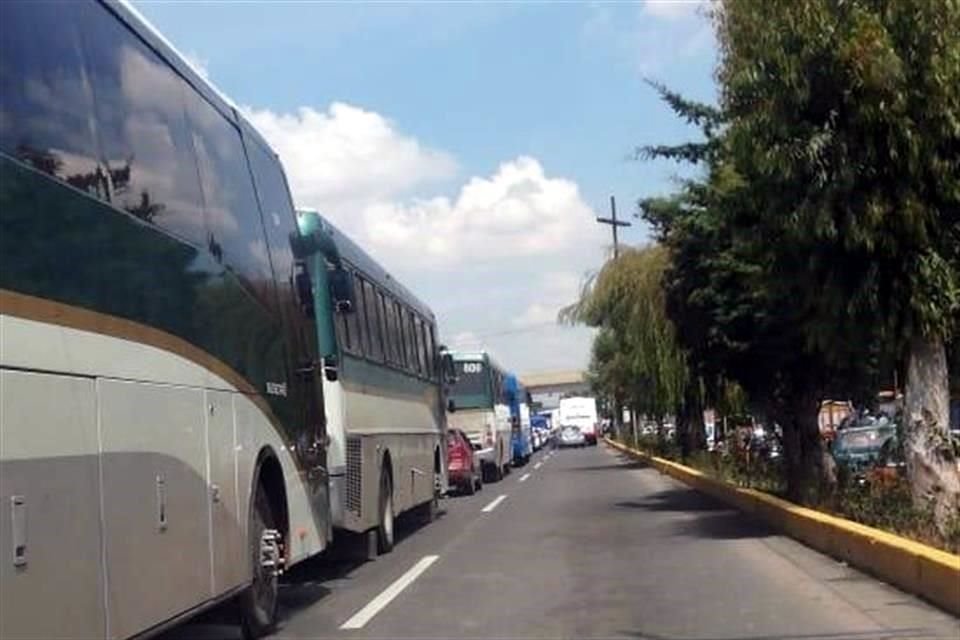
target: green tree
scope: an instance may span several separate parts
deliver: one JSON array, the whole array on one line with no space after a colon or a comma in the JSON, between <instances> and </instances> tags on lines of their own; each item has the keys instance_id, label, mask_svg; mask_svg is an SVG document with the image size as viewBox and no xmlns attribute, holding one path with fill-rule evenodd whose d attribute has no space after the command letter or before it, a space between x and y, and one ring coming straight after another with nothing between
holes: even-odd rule
<instances>
[{"instance_id":1,"label":"green tree","mask_svg":"<svg viewBox=\"0 0 960 640\"><path fill-rule=\"evenodd\" d=\"M752 412L783 427L787 492L793 500L815 502L819 493L833 483L833 464L820 439L818 420L819 401L826 395L865 397L875 392L878 372L877 341L871 337L873 328L862 329L861 338L866 338L868 358L831 359L816 345L810 344L803 330L803 309L794 303L798 295L772 266L775 255L785 249L777 237L756 232L762 221L763 202L738 170L727 137L726 113L685 99L660 85L652 84L664 101L682 118L701 127L704 141L672 145L651 145L638 149L638 157L670 159L700 164L704 173L683 183L678 192L666 198L648 198L640 201L640 213L652 226L659 241L669 248L673 260L665 275L667 310L694 376L702 380L709 404L720 404L732 381L748 394Z\"/></svg>"},{"instance_id":2,"label":"green tree","mask_svg":"<svg viewBox=\"0 0 960 640\"><path fill-rule=\"evenodd\" d=\"M946 344L956 332L960 305L960 89L960 0L849 0L845 2L774 0L726 0L715 15L722 56L718 72L729 153L757 214L753 232L771 244L767 267L781 278L777 296L789 300L805 340L804 351L821 354L833 366L893 353L904 356L907 373L905 444L908 472L916 501L933 501L938 522L943 523L959 508L960 474L945 437L949 391Z\"/></svg>"},{"instance_id":3,"label":"green tree","mask_svg":"<svg viewBox=\"0 0 960 640\"><path fill-rule=\"evenodd\" d=\"M561 313L561 320L584 323L602 329L595 340L591 368L598 386L609 395L621 395L626 403L637 411L660 419L674 414L678 420L678 440L684 453L702 447L704 441L702 416L693 421L685 399L694 395L696 382L690 378L684 354L677 344L673 324L667 316L663 277L669 265L669 253L663 246L623 249L618 259L610 260L584 290L579 302Z\"/></svg>"}]
</instances>

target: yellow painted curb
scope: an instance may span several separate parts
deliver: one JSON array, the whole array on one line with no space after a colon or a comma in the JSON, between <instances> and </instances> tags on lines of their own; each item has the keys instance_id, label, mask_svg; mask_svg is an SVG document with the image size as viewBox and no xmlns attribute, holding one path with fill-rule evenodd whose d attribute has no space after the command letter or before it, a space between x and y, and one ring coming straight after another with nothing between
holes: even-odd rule
<instances>
[{"instance_id":1,"label":"yellow painted curb","mask_svg":"<svg viewBox=\"0 0 960 640\"><path fill-rule=\"evenodd\" d=\"M764 521L793 538L834 558L842 560L902 589L922 597L951 613L960 616L960 556L931 547L888 532L791 503L760 491L738 487L711 477L695 469L640 451L605 438L607 445L649 463L659 471Z\"/></svg>"}]
</instances>

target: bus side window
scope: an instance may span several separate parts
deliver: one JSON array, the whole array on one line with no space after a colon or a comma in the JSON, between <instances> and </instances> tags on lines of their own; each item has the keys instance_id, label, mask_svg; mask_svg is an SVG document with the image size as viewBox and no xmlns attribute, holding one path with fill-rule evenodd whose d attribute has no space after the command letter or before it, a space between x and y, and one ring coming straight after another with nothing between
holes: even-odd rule
<instances>
[{"instance_id":1,"label":"bus side window","mask_svg":"<svg viewBox=\"0 0 960 640\"><path fill-rule=\"evenodd\" d=\"M405 348L405 360L406 370L411 373L416 373L416 345L412 330L412 320L410 310L406 307L400 304L401 320L401 326Z\"/></svg>"},{"instance_id":2,"label":"bus side window","mask_svg":"<svg viewBox=\"0 0 960 640\"><path fill-rule=\"evenodd\" d=\"M418 316L414 316L414 320L415 334L417 339L418 371L424 377L428 377L428 364L427 349L424 330L424 324Z\"/></svg>"},{"instance_id":3,"label":"bus side window","mask_svg":"<svg viewBox=\"0 0 960 640\"><path fill-rule=\"evenodd\" d=\"M360 339L360 350L362 354L368 357L372 356L371 342L368 322L367 319L367 306L364 301L364 280L356 271L354 274L354 289L357 300L355 311L352 315L356 316L356 322Z\"/></svg>"},{"instance_id":4,"label":"bus side window","mask_svg":"<svg viewBox=\"0 0 960 640\"><path fill-rule=\"evenodd\" d=\"M404 338L401 326L401 322L402 318L400 304L396 301L392 299L391 304L393 309L392 318L392 326L391 330L395 339L396 365L402 369L405 368L405 355Z\"/></svg>"},{"instance_id":5,"label":"bus side window","mask_svg":"<svg viewBox=\"0 0 960 640\"><path fill-rule=\"evenodd\" d=\"M369 347L368 356L379 362L383 360L383 354L382 337L380 329L380 322L378 310L378 302L373 284L369 280L363 279L363 292L365 313L369 338Z\"/></svg>"},{"instance_id":6,"label":"bus side window","mask_svg":"<svg viewBox=\"0 0 960 640\"><path fill-rule=\"evenodd\" d=\"M334 312L335 323L335 327L338 343L340 347L343 351L350 352L351 350L350 337L347 320L347 314L338 312Z\"/></svg>"},{"instance_id":7,"label":"bus side window","mask_svg":"<svg viewBox=\"0 0 960 640\"><path fill-rule=\"evenodd\" d=\"M387 307L383 293L380 289L376 289L376 304L379 321L378 327L382 342L382 349L383 361L387 363L392 362L391 347L391 342L388 327Z\"/></svg>"},{"instance_id":8,"label":"bus side window","mask_svg":"<svg viewBox=\"0 0 960 640\"><path fill-rule=\"evenodd\" d=\"M270 257L276 258L272 266L277 272L277 281L285 281L281 262L287 262L286 269L290 268L290 260L283 261L275 246L268 249L270 230L274 225L274 216L291 217L289 205L281 207L287 199L282 176L276 176L272 158L262 152L253 141L245 151L240 131L200 95L188 90L186 98L187 117L191 127L193 144L196 154L206 213L208 233L205 243L216 260L230 268L244 284L247 289L269 308L275 307L274 290L268 283L273 280ZM264 217L260 216L257 195L265 202ZM256 176L259 192L255 192L250 172Z\"/></svg>"},{"instance_id":9,"label":"bus side window","mask_svg":"<svg viewBox=\"0 0 960 640\"><path fill-rule=\"evenodd\" d=\"M399 359L397 353L399 341L396 331L395 304L392 299L388 294L382 294L385 312L384 316L385 322L385 335L386 339L385 344L387 351L387 361L391 364L395 366L399 365Z\"/></svg>"},{"instance_id":10,"label":"bus side window","mask_svg":"<svg viewBox=\"0 0 960 640\"><path fill-rule=\"evenodd\" d=\"M352 312L340 314L346 317L345 318L348 336L348 352L357 355L362 355L362 340L360 331L361 319L361 313L359 308L361 305L355 304ZM355 296L359 295L361 290L355 287ZM350 277L357 277L352 272Z\"/></svg>"},{"instance_id":11,"label":"bus side window","mask_svg":"<svg viewBox=\"0 0 960 640\"><path fill-rule=\"evenodd\" d=\"M437 362L438 354L436 353L434 339L434 327L432 323L424 323L424 332L426 348L427 362L427 375L432 379L436 377Z\"/></svg>"},{"instance_id":12,"label":"bus side window","mask_svg":"<svg viewBox=\"0 0 960 640\"><path fill-rule=\"evenodd\" d=\"M0 149L35 169L57 177L92 195L108 200L107 177L100 165L92 121L94 112L93 97L86 75L80 30L88 21L80 19L86 9L78 3L24 3L2 2L0 6L0 24L4 25L0 46L0 90L3 124L0 128Z\"/></svg>"},{"instance_id":13,"label":"bus side window","mask_svg":"<svg viewBox=\"0 0 960 640\"><path fill-rule=\"evenodd\" d=\"M93 20L85 42L86 56L90 80L94 92L97 126L101 150L111 184L111 203L148 223L158 226L198 246L207 246L207 234L196 154L186 116L185 94L192 90L183 79L134 34L118 20ZM270 281L270 266L267 262L262 270Z\"/></svg>"}]
</instances>

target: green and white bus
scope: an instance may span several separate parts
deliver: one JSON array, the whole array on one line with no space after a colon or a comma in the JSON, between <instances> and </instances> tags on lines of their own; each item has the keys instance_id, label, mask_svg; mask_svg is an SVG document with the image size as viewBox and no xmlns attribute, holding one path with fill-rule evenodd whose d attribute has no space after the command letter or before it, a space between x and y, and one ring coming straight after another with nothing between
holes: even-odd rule
<instances>
[{"instance_id":1,"label":"green and white bus","mask_svg":"<svg viewBox=\"0 0 960 640\"><path fill-rule=\"evenodd\" d=\"M271 148L244 117L127 4L110 0L1 3L0 14L0 638L121 638L149 635L217 603L236 597L248 636L266 632L275 617L280 571L327 548L335 523L356 530L379 527L384 551L393 541L375 504L389 502L389 513L432 502L442 481L442 411L433 315L353 245L332 231L314 228L301 236L282 166Z\"/></svg>"},{"instance_id":2,"label":"green and white bus","mask_svg":"<svg viewBox=\"0 0 960 640\"><path fill-rule=\"evenodd\" d=\"M296 249L307 267L312 282L319 351L324 366L323 387L327 424L332 516L335 528L358 533L369 533L379 552L388 552L394 544L394 516L419 506L431 519L440 494L446 490L445 405L441 382L452 377L450 357L442 357L437 344L435 317L431 310L317 211L299 211L303 244Z\"/></svg>"},{"instance_id":3,"label":"green and white bus","mask_svg":"<svg viewBox=\"0 0 960 640\"><path fill-rule=\"evenodd\" d=\"M451 352L456 378L451 390L449 421L451 428L457 428L466 433L481 461L485 481L498 481L509 471L513 456L511 414L504 387L507 374L487 352Z\"/></svg>"}]
</instances>

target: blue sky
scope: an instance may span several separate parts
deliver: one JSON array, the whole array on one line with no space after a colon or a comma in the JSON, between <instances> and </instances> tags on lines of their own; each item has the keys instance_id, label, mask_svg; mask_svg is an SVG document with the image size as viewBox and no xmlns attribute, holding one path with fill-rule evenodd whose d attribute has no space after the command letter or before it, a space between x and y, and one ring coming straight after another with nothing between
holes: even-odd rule
<instances>
[{"instance_id":1,"label":"blue sky","mask_svg":"<svg viewBox=\"0 0 960 640\"><path fill-rule=\"evenodd\" d=\"M699 100L715 100L712 72L717 54L712 32L696 2L612 3L395 3L213 2L167 3L138 0L135 6L224 92L244 108L282 157L296 202L322 209L435 309L445 342L463 347L489 347L504 364L520 372L586 366L591 332L555 326L556 309L572 300L585 273L599 267L610 245L609 232L591 221L597 213L607 214L609 195L616 194L621 215L632 214L636 198L668 191L679 168L668 163L642 163L627 159L635 145L683 140L696 133L675 118L643 81L648 76ZM639 223L621 237L630 244L645 241Z\"/></svg>"}]
</instances>

